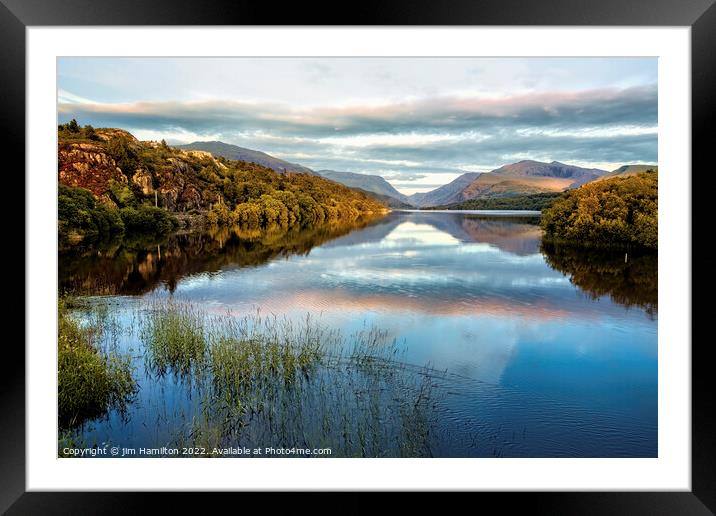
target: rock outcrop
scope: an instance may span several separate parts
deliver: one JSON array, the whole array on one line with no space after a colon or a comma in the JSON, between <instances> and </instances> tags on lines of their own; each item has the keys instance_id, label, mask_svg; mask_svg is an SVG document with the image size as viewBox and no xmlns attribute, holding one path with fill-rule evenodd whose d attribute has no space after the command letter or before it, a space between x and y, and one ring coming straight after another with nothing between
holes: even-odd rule
<instances>
[{"instance_id":1,"label":"rock outcrop","mask_svg":"<svg viewBox=\"0 0 716 516\"><path fill-rule=\"evenodd\" d=\"M119 129L96 129L96 140L60 141L58 148L58 178L60 183L68 186L85 188L104 202L114 206L116 197L111 190L116 184L127 185L136 196L153 199L156 191L159 206L177 212L205 209L219 201L219 194L213 191L204 191L197 175L205 165L213 165L218 169L226 169L225 165L216 160L209 152L172 150L162 153L163 146L156 142L142 142L126 131ZM127 148L138 156L148 153L153 157L148 164L127 171L122 169L111 155L109 142L115 138L122 138L127 144Z\"/></svg>"},{"instance_id":2,"label":"rock outcrop","mask_svg":"<svg viewBox=\"0 0 716 516\"><path fill-rule=\"evenodd\" d=\"M92 143L60 143L58 151L58 166L59 182L68 186L79 187L89 190L99 198L108 193L111 181L127 184L127 178L117 166L113 158L109 156L101 145Z\"/></svg>"},{"instance_id":3,"label":"rock outcrop","mask_svg":"<svg viewBox=\"0 0 716 516\"><path fill-rule=\"evenodd\" d=\"M153 184L153 179L151 173L147 169L143 168L137 169L132 177L132 182L139 187L144 195L151 195L154 189Z\"/></svg>"}]
</instances>

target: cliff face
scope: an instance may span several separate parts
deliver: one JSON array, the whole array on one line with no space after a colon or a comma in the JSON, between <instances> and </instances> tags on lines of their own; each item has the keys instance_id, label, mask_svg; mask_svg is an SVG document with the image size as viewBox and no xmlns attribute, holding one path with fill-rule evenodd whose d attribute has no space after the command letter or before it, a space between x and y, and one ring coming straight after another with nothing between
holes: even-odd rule
<instances>
[{"instance_id":1,"label":"cliff face","mask_svg":"<svg viewBox=\"0 0 716 516\"><path fill-rule=\"evenodd\" d=\"M159 206L178 212L209 207L213 203L219 202L219 194L203 189L198 172L207 166L226 169L225 165L219 162L209 152L170 150L156 142L141 142L129 133L118 129L97 129L94 140L65 138L60 136L58 148L58 179L61 184L87 189L104 202L113 205L118 205L116 193L117 188L127 187L135 196L153 198L156 191Z\"/></svg>"},{"instance_id":2,"label":"cliff face","mask_svg":"<svg viewBox=\"0 0 716 516\"><path fill-rule=\"evenodd\" d=\"M111 181L127 184L128 180L116 163L106 152L103 145L96 143L74 143L60 142L58 150L58 178L60 183L68 186L85 188L90 191L96 196L104 200L109 200L108 192Z\"/></svg>"}]
</instances>

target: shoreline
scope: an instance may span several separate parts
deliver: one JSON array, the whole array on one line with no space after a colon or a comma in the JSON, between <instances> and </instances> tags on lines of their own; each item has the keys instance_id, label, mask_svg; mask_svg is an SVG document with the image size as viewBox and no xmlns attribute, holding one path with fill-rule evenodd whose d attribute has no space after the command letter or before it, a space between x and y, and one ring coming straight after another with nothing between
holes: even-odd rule
<instances>
[{"instance_id":1,"label":"shoreline","mask_svg":"<svg viewBox=\"0 0 716 516\"><path fill-rule=\"evenodd\" d=\"M473 214L481 215L504 216L529 216L538 217L542 215L542 211L532 210L444 210L422 209L394 209L393 211L397 212L420 213L450 213Z\"/></svg>"}]
</instances>

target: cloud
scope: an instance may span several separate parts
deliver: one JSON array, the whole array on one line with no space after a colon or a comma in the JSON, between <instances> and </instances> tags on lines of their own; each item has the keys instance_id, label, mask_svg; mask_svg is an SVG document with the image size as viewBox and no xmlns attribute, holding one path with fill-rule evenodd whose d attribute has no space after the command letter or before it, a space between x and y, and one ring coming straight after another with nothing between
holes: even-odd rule
<instances>
[{"instance_id":1,"label":"cloud","mask_svg":"<svg viewBox=\"0 0 716 516\"><path fill-rule=\"evenodd\" d=\"M374 173L382 169L401 182L419 179L421 173L452 173L463 170L491 170L520 156L577 163L657 162L657 85L516 94L505 96L447 95L418 98L396 102L365 102L339 105L295 106L279 103L220 100L107 103L92 102L66 91L60 95L59 112L61 122L73 118L97 126L119 126L153 139L164 133L179 140L205 139L209 137L268 152L282 158L298 161L309 167ZM318 75L326 71L311 68Z\"/></svg>"},{"instance_id":2,"label":"cloud","mask_svg":"<svg viewBox=\"0 0 716 516\"><path fill-rule=\"evenodd\" d=\"M383 174L384 178L389 181L393 180L408 181L406 182L418 181L427 177L425 173L396 172L388 172Z\"/></svg>"}]
</instances>

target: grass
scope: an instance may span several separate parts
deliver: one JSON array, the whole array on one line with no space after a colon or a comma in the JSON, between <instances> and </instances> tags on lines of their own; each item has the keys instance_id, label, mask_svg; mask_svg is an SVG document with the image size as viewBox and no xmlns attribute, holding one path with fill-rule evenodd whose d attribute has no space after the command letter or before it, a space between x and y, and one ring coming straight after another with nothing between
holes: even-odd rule
<instances>
[{"instance_id":1,"label":"grass","mask_svg":"<svg viewBox=\"0 0 716 516\"><path fill-rule=\"evenodd\" d=\"M175 431L175 445L203 443L207 451L238 444L253 447L266 443L278 446L330 447L339 456L429 455L431 434L429 428L434 421L430 375L408 369L400 359L400 350L396 342L389 340L386 332L373 328L365 328L346 338L308 318L297 323L281 317L256 314L239 318L231 314L207 315L186 304L160 302L142 310L140 333L144 340L147 365L161 374L171 373L193 385L192 398L199 400L195 409L184 414L182 427Z\"/></svg>"},{"instance_id":2,"label":"grass","mask_svg":"<svg viewBox=\"0 0 716 516\"><path fill-rule=\"evenodd\" d=\"M141 337L150 353L150 360L149 367L160 374L164 374L169 370L182 375L190 373L194 368L199 367L205 362L207 346L203 331L202 315L187 305L156 305L151 307L150 315L141 319Z\"/></svg>"},{"instance_id":3,"label":"grass","mask_svg":"<svg viewBox=\"0 0 716 516\"><path fill-rule=\"evenodd\" d=\"M96 343L102 339L106 326L106 314L101 311L84 326L70 316L68 306L72 304L72 300L60 300L58 314L58 415L60 429L74 428L89 419L95 418L107 412L111 408L123 409L136 390L136 386L129 357L120 354L115 351L101 351Z\"/></svg>"},{"instance_id":4,"label":"grass","mask_svg":"<svg viewBox=\"0 0 716 516\"><path fill-rule=\"evenodd\" d=\"M428 368L414 368L401 361L401 348L384 331L366 327L346 338L310 317L300 321L257 313L239 318L231 313L212 315L183 302L157 301L138 305L130 322L125 321L126 336L142 343L139 362L148 378L147 393L137 411L153 414L150 425L157 442L141 442L142 446L172 446L207 450L204 456L221 455L217 450L231 446L332 448L332 456L354 457L379 456L431 456L436 418L433 380L439 373ZM93 351L102 345L81 347L83 360L93 360L87 369L94 383L86 381L83 389L63 390L65 405L86 404L94 406L96 411L70 411L84 414L83 421L120 404L132 390L129 362L122 362L116 352L107 356ZM121 332L101 304L89 311L88 319L105 328L91 337L77 325L69 326L87 339L105 342ZM68 361L62 367L81 376ZM82 440L81 431L71 437ZM90 385L99 386L90 392Z\"/></svg>"}]
</instances>

